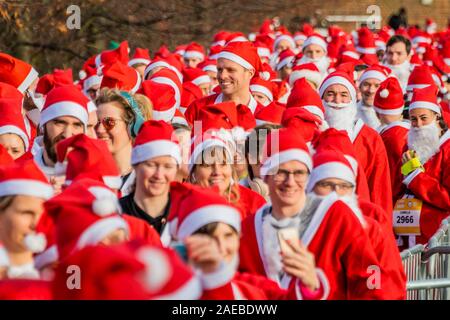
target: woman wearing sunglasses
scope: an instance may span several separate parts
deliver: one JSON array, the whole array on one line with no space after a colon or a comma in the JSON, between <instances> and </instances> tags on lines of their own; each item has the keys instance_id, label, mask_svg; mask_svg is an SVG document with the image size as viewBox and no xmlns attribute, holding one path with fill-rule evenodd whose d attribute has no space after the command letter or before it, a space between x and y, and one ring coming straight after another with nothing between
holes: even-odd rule
<instances>
[{"instance_id":1,"label":"woman wearing sunglasses","mask_svg":"<svg viewBox=\"0 0 450 320\"><path fill-rule=\"evenodd\" d=\"M98 139L104 140L113 156L118 167L123 181L121 188L122 195L129 194L135 179L135 177L131 162L132 145L141 125L152 117L152 104L148 98L139 94L133 94L115 89L103 88L96 100L97 110L98 122L95 128Z\"/></svg>"}]
</instances>

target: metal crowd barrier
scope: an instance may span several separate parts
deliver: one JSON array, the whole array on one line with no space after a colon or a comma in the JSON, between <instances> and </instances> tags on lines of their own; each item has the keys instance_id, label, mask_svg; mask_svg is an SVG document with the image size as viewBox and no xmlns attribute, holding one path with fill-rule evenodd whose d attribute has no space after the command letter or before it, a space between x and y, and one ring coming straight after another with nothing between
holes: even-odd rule
<instances>
[{"instance_id":1,"label":"metal crowd barrier","mask_svg":"<svg viewBox=\"0 0 450 320\"><path fill-rule=\"evenodd\" d=\"M450 217L443 220L440 227L430 240L427 245L418 245L401 253L401 257L407 278L407 300L450 300Z\"/></svg>"}]
</instances>

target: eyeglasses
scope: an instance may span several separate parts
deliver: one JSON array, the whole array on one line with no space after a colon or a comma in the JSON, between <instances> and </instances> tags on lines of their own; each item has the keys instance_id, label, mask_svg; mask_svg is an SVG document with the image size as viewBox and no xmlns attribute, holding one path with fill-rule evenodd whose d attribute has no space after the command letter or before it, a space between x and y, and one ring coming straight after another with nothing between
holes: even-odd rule
<instances>
[{"instance_id":1,"label":"eyeglasses","mask_svg":"<svg viewBox=\"0 0 450 320\"><path fill-rule=\"evenodd\" d=\"M308 176L308 171L304 170L286 171L288 170L279 169L274 175L274 180L277 182L283 182L287 180L291 174L293 175L295 182L300 183L306 181L306 180Z\"/></svg>"},{"instance_id":2,"label":"eyeglasses","mask_svg":"<svg viewBox=\"0 0 450 320\"><path fill-rule=\"evenodd\" d=\"M108 131L112 130L117 124L117 122L121 121L126 122L122 119L118 119L110 117L106 117L98 121L95 127L96 130L101 124L102 124L104 128Z\"/></svg>"},{"instance_id":3,"label":"eyeglasses","mask_svg":"<svg viewBox=\"0 0 450 320\"><path fill-rule=\"evenodd\" d=\"M338 189L344 191L350 191L353 187L354 189L354 185L350 183L336 183L325 181L320 181L316 183L316 186L325 189L329 191L335 191Z\"/></svg>"}]
</instances>

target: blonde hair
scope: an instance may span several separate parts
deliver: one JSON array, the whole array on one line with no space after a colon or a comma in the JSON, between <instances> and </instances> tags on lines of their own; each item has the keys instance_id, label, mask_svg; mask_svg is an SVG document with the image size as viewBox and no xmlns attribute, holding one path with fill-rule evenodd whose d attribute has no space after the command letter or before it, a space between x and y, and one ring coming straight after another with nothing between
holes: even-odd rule
<instances>
[{"instance_id":1,"label":"blonde hair","mask_svg":"<svg viewBox=\"0 0 450 320\"><path fill-rule=\"evenodd\" d=\"M131 106L125 98L123 97L118 89L102 88L100 91L99 96L96 98L95 103L97 106L105 103L116 102L120 104L125 112L124 122L128 125L134 121L136 117L133 111ZM152 119L152 112L153 106L151 102L145 95L139 94L135 94L129 93L131 97L135 100L143 116L145 121Z\"/></svg>"},{"instance_id":2,"label":"blonde hair","mask_svg":"<svg viewBox=\"0 0 450 320\"><path fill-rule=\"evenodd\" d=\"M240 195L239 189L239 185L238 181L239 181L238 175L233 163L226 163L231 166L232 172L232 180L225 195L228 201L229 202L235 205L239 205ZM194 173L197 167L197 164L194 164L190 173L189 172L188 181L193 184L197 184L198 183L194 177ZM219 148L223 150L224 156L223 160L228 158L227 153L225 149L220 147L214 147L214 150L212 150L211 155L214 156L215 150L219 149ZM204 149L200 156L205 159L204 153L209 149Z\"/></svg>"}]
</instances>

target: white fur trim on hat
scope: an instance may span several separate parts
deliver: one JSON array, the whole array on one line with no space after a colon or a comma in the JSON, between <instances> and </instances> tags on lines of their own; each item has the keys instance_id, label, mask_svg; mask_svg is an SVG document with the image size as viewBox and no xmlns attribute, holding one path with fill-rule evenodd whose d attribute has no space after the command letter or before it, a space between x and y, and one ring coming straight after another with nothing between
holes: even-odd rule
<instances>
[{"instance_id":1,"label":"white fur trim on hat","mask_svg":"<svg viewBox=\"0 0 450 320\"><path fill-rule=\"evenodd\" d=\"M162 156L170 156L174 158L178 165L182 164L181 163L181 157L180 148L178 144L168 140L161 140L163 139L153 141L140 145L134 147L132 151L131 164L134 165L152 158Z\"/></svg>"},{"instance_id":2,"label":"white fur trim on hat","mask_svg":"<svg viewBox=\"0 0 450 320\"><path fill-rule=\"evenodd\" d=\"M304 106L300 107L303 108L307 110L311 113L317 116L323 121L324 119L324 114L322 110L318 107L313 105L309 105L308 106Z\"/></svg>"},{"instance_id":3,"label":"white fur trim on hat","mask_svg":"<svg viewBox=\"0 0 450 320\"><path fill-rule=\"evenodd\" d=\"M163 77L156 77L151 79L151 81L153 81L157 83L168 85L172 87L175 93L175 103L172 107L172 109L175 108L174 110L180 106L181 98L181 94L180 89L175 82L170 79L171 78ZM173 116L173 114L169 120L166 121L170 121ZM153 110L153 114L155 111L156 110Z\"/></svg>"},{"instance_id":4,"label":"white fur trim on hat","mask_svg":"<svg viewBox=\"0 0 450 320\"><path fill-rule=\"evenodd\" d=\"M31 69L26 77L18 87L17 89L22 93L24 93L26 90L33 82L35 80L38 78L38 73L32 66Z\"/></svg>"},{"instance_id":5,"label":"white fur trim on hat","mask_svg":"<svg viewBox=\"0 0 450 320\"><path fill-rule=\"evenodd\" d=\"M223 286L232 280L236 273L236 271L232 263L228 263L222 262L222 263L217 270L211 273L200 273L200 277L203 287L207 290L218 288Z\"/></svg>"},{"instance_id":6,"label":"white fur trim on hat","mask_svg":"<svg viewBox=\"0 0 450 320\"><path fill-rule=\"evenodd\" d=\"M12 180L7 180L0 183L0 196L19 195L23 195L39 197L47 200L53 196L53 188L49 184L42 182L34 180L28 179L16 179Z\"/></svg>"},{"instance_id":7,"label":"white fur trim on hat","mask_svg":"<svg viewBox=\"0 0 450 320\"><path fill-rule=\"evenodd\" d=\"M141 63L139 64L143 64L147 65L150 64L151 61L149 59L141 58L134 58L136 59L132 59L128 62L128 66L133 67L135 65Z\"/></svg>"},{"instance_id":8,"label":"white fur trim on hat","mask_svg":"<svg viewBox=\"0 0 450 320\"><path fill-rule=\"evenodd\" d=\"M326 53L327 51L327 43L322 39L316 36L311 36L307 38L303 44L302 49L302 51L308 46L312 44L314 44L318 45L323 48Z\"/></svg>"},{"instance_id":9,"label":"white fur trim on hat","mask_svg":"<svg viewBox=\"0 0 450 320\"><path fill-rule=\"evenodd\" d=\"M200 228L210 223L217 222L222 222L227 224L231 226L236 229L238 233L240 233L241 227L241 217L239 212L234 208L228 205L207 205L191 212L184 220L181 224L178 229L178 239L182 241L186 238L191 235Z\"/></svg>"},{"instance_id":10,"label":"white fur trim on hat","mask_svg":"<svg viewBox=\"0 0 450 320\"><path fill-rule=\"evenodd\" d=\"M136 69L133 70L136 72L137 80L133 88L131 90L130 88L130 93L134 94L140 87L141 83L141 77L139 73Z\"/></svg>"},{"instance_id":11,"label":"white fur trim on hat","mask_svg":"<svg viewBox=\"0 0 450 320\"><path fill-rule=\"evenodd\" d=\"M204 60L205 57L204 54L198 51L185 51L183 58L187 59L196 58L203 60Z\"/></svg>"},{"instance_id":12,"label":"white fur trim on hat","mask_svg":"<svg viewBox=\"0 0 450 320\"><path fill-rule=\"evenodd\" d=\"M0 127L0 135L5 134L15 134L21 138L24 144L25 149L23 150L27 151L29 147L29 140L28 136L23 130L16 126L12 125L7 125Z\"/></svg>"},{"instance_id":13,"label":"white fur trim on hat","mask_svg":"<svg viewBox=\"0 0 450 320\"><path fill-rule=\"evenodd\" d=\"M170 109L164 111L160 111L152 110L152 114L153 120L162 120L166 122L171 122L175 114L176 108L175 106Z\"/></svg>"},{"instance_id":14,"label":"white fur trim on hat","mask_svg":"<svg viewBox=\"0 0 450 320\"><path fill-rule=\"evenodd\" d=\"M213 65L207 65L203 67L202 70L206 72L207 71L213 72L217 73L217 66Z\"/></svg>"},{"instance_id":15,"label":"white fur trim on hat","mask_svg":"<svg viewBox=\"0 0 450 320\"><path fill-rule=\"evenodd\" d=\"M129 227L127 223L124 219L119 216L112 216L110 217L101 219L97 221L88 227L80 236L76 244L75 248L78 249L84 248L88 245L96 245L101 241L109 234L114 231L118 229L124 229L128 237L129 233Z\"/></svg>"},{"instance_id":16,"label":"white fur trim on hat","mask_svg":"<svg viewBox=\"0 0 450 320\"><path fill-rule=\"evenodd\" d=\"M120 189L120 188L122 184L122 180L120 176L102 176L103 182L109 187L113 189Z\"/></svg>"},{"instance_id":17,"label":"white fur trim on hat","mask_svg":"<svg viewBox=\"0 0 450 320\"><path fill-rule=\"evenodd\" d=\"M187 127L189 127L189 125L185 118L183 117L178 116L174 116L171 121L172 124L176 124L183 125Z\"/></svg>"},{"instance_id":18,"label":"white fur trim on hat","mask_svg":"<svg viewBox=\"0 0 450 320\"><path fill-rule=\"evenodd\" d=\"M62 101L51 105L43 109L41 113L40 124L42 126L49 121L59 117L67 116L71 116L76 118L80 120L86 126L88 122L88 113L86 108L79 104L71 101Z\"/></svg>"},{"instance_id":19,"label":"white fur trim on hat","mask_svg":"<svg viewBox=\"0 0 450 320\"><path fill-rule=\"evenodd\" d=\"M252 92L256 92L264 94L272 103L273 100L273 95L269 89L268 90L265 86L253 84L251 85L250 86L250 91Z\"/></svg>"},{"instance_id":20,"label":"white fur trim on hat","mask_svg":"<svg viewBox=\"0 0 450 320\"><path fill-rule=\"evenodd\" d=\"M353 84L346 79L346 78L339 76L332 76L326 80L322 83L319 89L320 97L323 98L323 95L328 87L332 85L339 84L344 86L349 90L352 100L352 102L356 103L356 90Z\"/></svg>"},{"instance_id":21,"label":"white fur trim on hat","mask_svg":"<svg viewBox=\"0 0 450 320\"><path fill-rule=\"evenodd\" d=\"M269 58L271 55L271 53L269 49L264 47L257 47L257 52L260 57L265 57Z\"/></svg>"},{"instance_id":22,"label":"white fur trim on hat","mask_svg":"<svg viewBox=\"0 0 450 320\"><path fill-rule=\"evenodd\" d=\"M56 245L52 245L44 251L34 257L34 263L35 267L39 270L53 263L58 261L58 252L57 247Z\"/></svg>"},{"instance_id":23,"label":"white fur trim on hat","mask_svg":"<svg viewBox=\"0 0 450 320\"><path fill-rule=\"evenodd\" d=\"M189 165L188 163L189 172L191 172L195 164L200 164L203 162L198 162L201 155L203 151L214 147L219 147L224 148L230 158L232 158L232 154L229 147L228 146L224 141L217 139L208 139L204 141L203 141L197 145L195 147L189 159Z\"/></svg>"},{"instance_id":24,"label":"white fur trim on hat","mask_svg":"<svg viewBox=\"0 0 450 320\"><path fill-rule=\"evenodd\" d=\"M192 80L193 83L198 86L202 84L209 83L211 83L211 78L207 75L202 75Z\"/></svg>"},{"instance_id":25,"label":"white fur trim on hat","mask_svg":"<svg viewBox=\"0 0 450 320\"><path fill-rule=\"evenodd\" d=\"M407 85L406 90L409 91L413 91L413 89L418 88L416 89L421 89L425 88L429 86L429 84L409 84L411 85Z\"/></svg>"},{"instance_id":26,"label":"white fur trim on hat","mask_svg":"<svg viewBox=\"0 0 450 320\"><path fill-rule=\"evenodd\" d=\"M376 48L372 47L366 48L358 46L357 45L356 50L357 52L365 54L376 54Z\"/></svg>"},{"instance_id":27,"label":"white fur trim on hat","mask_svg":"<svg viewBox=\"0 0 450 320\"><path fill-rule=\"evenodd\" d=\"M277 168L282 164L286 162L294 160L299 161L305 164L307 168L311 171L312 167L312 160L310 156L306 151L299 149L289 149L284 151L274 154L265 160L261 168L261 176L266 176L271 174L271 171Z\"/></svg>"},{"instance_id":28,"label":"white fur trim on hat","mask_svg":"<svg viewBox=\"0 0 450 320\"><path fill-rule=\"evenodd\" d=\"M277 71L281 70L284 67L290 64L292 69L292 62L293 62L295 58L294 56L290 56L285 58L278 63L276 67Z\"/></svg>"},{"instance_id":29,"label":"white fur trim on hat","mask_svg":"<svg viewBox=\"0 0 450 320\"><path fill-rule=\"evenodd\" d=\"M374 107L375 111L380 114L387 115L398 115L402 114L404 107L405 106L399 107L401 108L391 109L382 109L375 106Z\"/></svg>"},{"instance_id":30,"label":"white fur trim on hat","mask_svg":"<svg viewBox=\"0 0 450 320\"><path fill-rule=\"evenodd\" d=\"M238 55L231 52L226 51L222 51L218 54L218 58L216 59L224 58L222 59L227 59L236 63L249 70L254 69L254 67L247 61Z\"/></svg>"},{"instance_id":31,"label":"white fur trim on hat","mask_svg":"<svg viewBox=\"0 0 450 320\"><path fill-rule=\"evenodd\" d=\"M91 88L92 86L96 85L100 85L102 81L103 76L93 75L91 76L85 80L84 79L83 86L84 90L87 90Z\"/></svg>"},{"instance_id":32,"label":"white fur trim on hat","mask_svg":"<svg viewBox=\"0 0 450 320\"><path fill-rule=\"evenodd\" d=\"M290 86L293 86L294 84L298 79L305 78L310 81L316 84L317 87L319 87L322 81L322 77L320 73L321 72L309 70L303 69L305 70L296 70L291 73L289 77L289 82Z\"/></svg>"},{"instance_id":33,"label":"white fur trim on hat","mask_svg":"<svg viewBox=\"0 0 450 320\"><path fill-rule=\"evenodd\" d=\"M197 276L193 276L192 278L188 280L185 284L173 292L168 294L162 295L156 297L157 300L196 300L200 298L203 292L203 289L200 280Z\"/></svg>"},{"instance_id":34,"label":"white fur trim on hat","mask_svg":"<svg viewBox=\"0 0 450 320\"><path fill-rule=\"evenodd\" d=\"M369 71L362 73L362 74L359 80L361 84L364 80L370 79L376 79L380 81L384 81L387 78L386 75L381 72L374 70L369 70Z\"/></svg>"},{"instance_id":35,"label":"white fur trim on hat","mask_svg":"<svg viewBox=\"0 0 450 320\"><path fill-rule=\"evenodd\" d=\"M283 40L285 40L289 42L291 46L292 49L295 49L296 47L295 43L292 37L288 35L279 35L275 40L273 45L273 49L275 50L279 43Z\"/></svg>"},{"instance_id":36,"label":"white fur trim on hat","mask_svg":"<svg viewBox=\"0 0 450 320\"><path fill-rule=\"evenodd\" d=\"M341 54L344 56L347 56L355 59L359 59L360 58L360 54L356 52L352 51L345 51Z\"/></svg>"},{"instance_id":37,"label":"white fur trim on hat","mask_svg":"<svg viewBox=\"0 0 450 320\"><path fill-rule=\"evenodd\" d=\"M316 183L324 179L331 178L335 178L344 180L356 186L355 174L351 168L344 164L339 162L329 162L321 165L313 169L310 176L307 187L307 192L311 192L314 187Z\"/></svg>"},{"instance_id":38,"label":"white fur trim on hat","mask_svg":"<svg viewBox=\"0 0 450 320\"><path fill-rule=\"evenodd\" d=\"M409 105L409 111L421 108L428 109L437 113L440 115L441 113L441 108L436 104L430 102L424 101L415 101Z\"/></svg>"}]
</instances>

